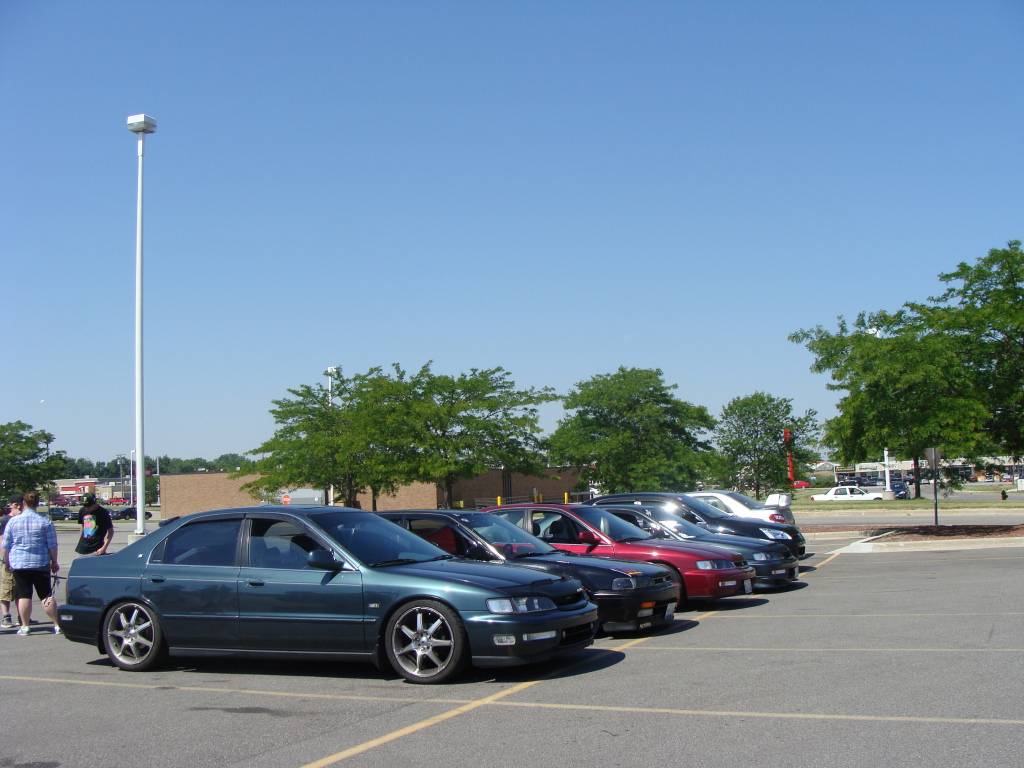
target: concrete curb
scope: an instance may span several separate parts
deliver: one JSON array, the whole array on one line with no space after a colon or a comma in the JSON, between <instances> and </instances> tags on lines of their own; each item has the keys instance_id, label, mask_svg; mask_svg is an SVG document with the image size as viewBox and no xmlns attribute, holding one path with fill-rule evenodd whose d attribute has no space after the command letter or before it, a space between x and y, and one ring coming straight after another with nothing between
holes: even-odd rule
<instances>
[{"instance_id":1,"label":"concrete curb","mask_svg":"<svg viewBox=\"0 0 1024 768\"><path fill-rule=\"evenodd\" d=\"M995 537L968 539L955 539L942 541L920 540L886 542L877 540L889 535L885 533L881 536L855 542L836 551L848 554L888 553L903 552L927 552L990 549L997 548L1017 548L1024 547L1024 537Z\"/></svg>"}]
</instances>

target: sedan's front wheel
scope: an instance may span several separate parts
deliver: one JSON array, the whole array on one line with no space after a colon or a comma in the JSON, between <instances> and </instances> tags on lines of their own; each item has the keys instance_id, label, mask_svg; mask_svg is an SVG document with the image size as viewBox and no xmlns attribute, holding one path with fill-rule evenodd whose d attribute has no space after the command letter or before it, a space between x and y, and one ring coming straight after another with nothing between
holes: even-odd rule
<instances>
[{"instance_id":1,"label":"sedan's front wheel","mask_svg":"<svg viewBox=\"0 0 1024 768\"><path fill-rule=\"evenodd\" d=\"M444 682L457 673L465 661L466 640L462 623L456 612L440 602L424 599L411 602L400 607L388 622L385 634L385 647L388 658L394 669L408 681L419 684Z\"/></svg>"},{"instance_id":2,"label":"sedan's front wheel","mask_svg":"<svg viewBox=\"0 0 1024 768\"><path fill-rule=\"evenodd\" d=\"M115 606L108 612L103 625L103 643L109 658L119 668L134 671L143 671L153 668L162 660L164 649L162 633L157 617L150 607L138 602L125 602Z\"/></svg>"}]
</instances>

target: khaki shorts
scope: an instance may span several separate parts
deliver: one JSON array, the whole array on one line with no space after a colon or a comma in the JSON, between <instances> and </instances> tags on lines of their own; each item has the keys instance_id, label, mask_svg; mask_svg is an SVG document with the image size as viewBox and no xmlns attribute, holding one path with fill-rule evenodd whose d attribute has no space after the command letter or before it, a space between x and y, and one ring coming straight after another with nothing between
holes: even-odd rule
<instances>
[{"instance_id":1,"label":"khaki shorts","mask_svg":"<svg viewBox=\"0 0 1024 768\"><path fill-rule=\"evenodd\" d=\"M13 601L13 575L3 562L0 560L0 601L9 602Z\"/></svg>"}]
</instances>

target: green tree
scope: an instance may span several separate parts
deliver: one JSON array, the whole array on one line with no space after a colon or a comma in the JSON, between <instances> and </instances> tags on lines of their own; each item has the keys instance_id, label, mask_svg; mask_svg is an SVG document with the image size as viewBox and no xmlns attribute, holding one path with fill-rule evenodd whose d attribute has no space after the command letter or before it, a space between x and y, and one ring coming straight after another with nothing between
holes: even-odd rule
<instances>
[{"instance_id":1,"label":"green tree","mask_svg":"<svg viewBox=\"0 0 1024 768\"><path fill-rule=\"evenodd\" d=\"M551 389L517 389L509 373L502 368L474 369L456 376L434 374L429 363L408 379L411 390L408 410L403 413L404 424L401 428L413 449L411 477L422 481L439 483L443 488L445 506L451 505L454 482L458 479L472 477L490 468L502 467L512 472L535 473L543 471L545 463L540 448L537 405L558 399Z\"/></svg>"},{"instance_id":2,"label":"green tree","mask_svg":"<svg viewBox=\"0 0 1024 768\"><path fill-rule=\"evenodd\" d=\"M820 429L815 411L809 409L801 416L794 415L791 400L760 392L748 396L735 398L723 407L714 434L715 443L721 455L720 471L725 470L718 478L728 484L751 490L759 500L763 491L788 486L787 446L784 439L784 429L791 430L794 462L804 464L815 458Z\"/></svg>"},{"instance_id":3,"label":"green tree","mask_svg":"<svg viewBox=\"0 0 1024 768\"><path fill-rule=\"evenodd\" d=\"M50 483L65 472L66 457L63 452L51 452L49 448L55 438L52 434L43 430L34 430L31 425L20 421L0 424L0 495L6 496L17 491L45 490Z\"/></svg>"},{"instance_id":4,"label":"green tree","mask_svg":"<svg viewBox=\"0 0 1024 768\"><path fill-rule=\"evenodd\" d=\"M945 333L934 331L917 315L904 311L893 314L881 312L870 315L860 314L851 329L842 317L835 333L819 327L794 333L789 339L806 345L815 357L812 371L831 374L830 389L845 392L838 404L839 415L825 423L824 442L836 450L838 458L846 463L879 457L884 447L913 459L915 466L915 493L920 496L919 460L928 446L941 446L947 454L971 456L985 440L984 428L989 414L974 392L971 374L960 356L958 342Z\"/></svg>"},{"instance_id":5,"label":"green tree","mask_svg":"<svg viewBox=\"0 0 1024 768\"><path fill-rule=\"evenodd\" d=\"M942 333L955 342L958 353L970 376L975 394L988 410L986 430L994 445L994 450L1017 457L1024 454L1024 254L1020 241L1014 240L1001 249L992 249L972 265L962 261L954 271L940 275L940 279L949 286L944 293L925 304L909 304L907 309L936 333Z\"/></svg>"},{"instance_id":6,"label":"green tree","mask_svg":"<svg viewBox=\"0 0 1024 768\"><path fill-rule=\"evenodd\" d=\"M352 505L363 487L357 480L360 458L345 442L350 414L346 404L352 393L352 380L343 376L339 370L334 380L334 399L323 385L305 385L288 390L292 397L275 400L270 412L278 426L272 437L249 454L258 457L253 467L260 477L242 486L255 495L275 494L282 488L308 486L324 488L333 484L339 488L347 504ZM334 401L337 397L343 402L340 406ZM249 468L237 474L248 474Z\"/></svg>"},{"instance_id":7,"label":"green tree","mask_svg":"<svg viewBox=\"0 0 1024 768\"><path fill-rule=\"evenodd\" d=\"M615 373L598 375L577 384L564 401L568 413L549 438L550 454L554 462L577 467L584 479L609 493L656 489L685 489L694 486L704 455L710 447L701 435L714 426L714 420L705 408L676 398L673 393L676 387L665 383L660 369L620 368Z\"/></svg>"}]
</instances>

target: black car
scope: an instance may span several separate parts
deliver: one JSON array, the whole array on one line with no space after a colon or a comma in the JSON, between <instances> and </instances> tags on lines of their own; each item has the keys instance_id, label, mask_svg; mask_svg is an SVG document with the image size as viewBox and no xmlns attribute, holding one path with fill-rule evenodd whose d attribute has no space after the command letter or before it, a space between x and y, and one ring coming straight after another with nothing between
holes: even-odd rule
<instances>
[{"instance_id":1,"label":"black car","mask_svg":"<svg viewBox=\"0 0 1024 768\"><path fill-rule=\"evenodd\" d=\"M796 526L779 523L770 523L755 519L742 518L723 512L700 500L683 493L663 492L637 492L600 496L585 502L592 505L607 506L638 504L663 512L668 512L715 533L731 534L775 541L785 546L797 558L807 557L804 537Z\"/></svg>"},{"instance_id":2,"label":"black car","mask_svg":"<svg viewBox=\"0 0 1024 768\"><path fill-rule=\"evenodd\" d=\"M669 569L653 564L588 556L561 551L497 515L491 513L457 510L406 510L378 514L407 528L452 555L485 561L508 562L576 579L582 583L597 606L599 623L606 632L636 631L671 623L680 597Z\"/></svg>"},{"instance_id":3,"label":"black car","mask_svg":"<svg viewBox=\"0 0 1024 768\"><path fill-rule=\"evenodd\" d=\"M116 510L110 510L110 515L112 520L133 520L137 519L137 509L134 505ZM145 513L145 519L152 519L152 513L147 510Z\"/></svg>"},{"instance_id":4,"label":"black car","mask_svg":"<svg viewBox=\"0 0 1024 768\"><path fill-rule=\"evenodd\" d=\"M514 565L457 559L403 528L366 511L336 507L265 506L204 512L166 521L157 530L111 555L73 560L68 577L66 604L59 606L60 626L68 640L95 646L123 670L150 670L165 656L253 656L364 661L391 668L412 683L437 683L451 678L463 665L506 666L542 660L592 644L598 613L579 581Z\"/></svg>"},{"instance_id":5,"label":"black car","mask_svg":"<svg viewBox=\"0 0 1024 768\"><path fill-rule=\"evenodd\" d=\"M898 480L890 481L890 488L893 492L896 499L907 499L909 494L909 489L907 483Z\"/></svg>"},{"instance_id":6,"label":"black car","mask_svg":"<svg viewBox=\"0 0 1024 768\"><path fill-rule=\"evenodd\" d=\"M756 573L755 584L763 586L775 586L788 584L799 579L799 560L782 544L767 541L763 539L727 534L717 534L671 513L656 508L638 505L604 507L617 516L657 537L709 544L722 547L741 554Z\"/></svg>"}]
</instances>

